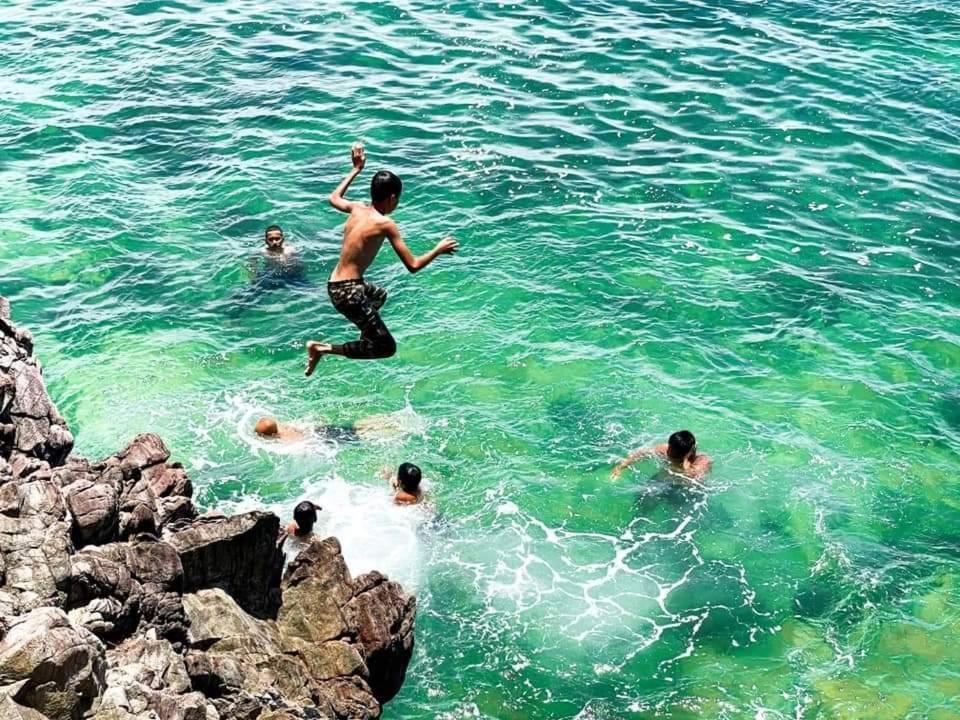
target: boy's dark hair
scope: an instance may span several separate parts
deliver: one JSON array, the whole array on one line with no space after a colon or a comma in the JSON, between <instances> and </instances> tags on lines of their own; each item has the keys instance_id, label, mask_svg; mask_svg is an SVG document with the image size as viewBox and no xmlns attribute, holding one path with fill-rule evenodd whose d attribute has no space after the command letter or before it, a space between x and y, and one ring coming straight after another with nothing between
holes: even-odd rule
<instances>
[{"instance_id":1,"label":"boy's dark hair","mask_svg":"<svg viewBox=\"0 0 960 720\"><path fill-rule=\"evenodd\" d=\"M311 532L314 525L317 519L317 510L320 507L309 501L303 501L296 506L293 514L294 520L297 526L297 534L305 534Z\"/></svg>"},{"instance_id":2,"label":"boy's dark hair","mask_svg":"<svg viewBox=\"0 0 960 720\"><path fill-rule=\"evenodd\" d=\"M687 430L683 430L673 433L668 440L668 445L667 454L670 459L677 462L684 460L696 446L696 440L693 434Z\"/></svg>"},{"instance_id":3,"label":"boy's dark hair","mask_svg":"<svg viewBox=\"0 0 960 720\"><path fill-rule=\"evenodd\" d=\"M404 463L399 466L398 473L398 483L401 489L406 492L411 494L416 493L419 488L421 477L421 471L419 467L411 463Z\"/></svg>"},{"instance_id":4,"label":"boy's dark hair","mask_svg":"<svg viewBox=\"0 0 960 720\"><path fill-rule=\"evenodd\" d=\"M278 231L283 234L282 228L278 225L274 224L269 226L265 229L265 236L273 231Z\"/></svg>"},{"instance_id":5,"label":"boy's dark hair","mask_svg":"<svg viewBox=\"0 0 960 720\"><path fill-rule=\"evenodd\" d=\"M374 203L384 201L395 195L399 198L402 191L402 181L398 176L389 171L379 171L374 176L371 182L371 198Z\"/></svg>"}]
</instances>

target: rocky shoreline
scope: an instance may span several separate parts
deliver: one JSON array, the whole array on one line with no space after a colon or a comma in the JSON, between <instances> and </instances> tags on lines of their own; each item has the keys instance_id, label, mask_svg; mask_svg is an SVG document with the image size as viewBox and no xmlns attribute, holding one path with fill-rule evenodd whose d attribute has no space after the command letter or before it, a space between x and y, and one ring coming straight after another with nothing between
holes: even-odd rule
<instances>
[{"instance_id":1,"label":"rocky shoreline","mask_svg":"<svg viewBox=\"0 0 960 720\"><path fill-rule=\"evenodd\" d=\"M376 571L352 579L335 538L315 542L282 572L282 555L276 547L281 522L273 513L253 512L231 517L210 513L199 515L193 504L191 479L156 434L140 435L118 453L96 463L72 455L73 437L46 391L30 333L12 324L9 303L0 297L0 720L77 720L84 718L186 720L279 720L283 718L367 719L380 717L382 706L400 690L413 649L415 599Z\"/></svg>"}]
</instances>

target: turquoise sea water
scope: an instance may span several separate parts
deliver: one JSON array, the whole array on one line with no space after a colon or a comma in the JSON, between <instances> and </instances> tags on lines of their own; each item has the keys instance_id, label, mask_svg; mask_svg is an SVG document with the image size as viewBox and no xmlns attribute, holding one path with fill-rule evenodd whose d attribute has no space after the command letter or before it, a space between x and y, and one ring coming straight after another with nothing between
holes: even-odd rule
<instances>
[{"instance_id":1,"label":"turquoise sea water","mask_svg":"<svg viewBox=\"0 0 960 720\"><path fill-rule=\"evenodd\" d=\"M88 457L111 453L139 431L158 431L190 470L205 509L271 507L284 514L303 495L321 500L326 530L339 536L354 572L381 568L419 595L417 648L405 688L385 713L392 718L950 719L960 717L960 249L960 6L946 0L710 0L487 2L22 1L6 0L0 11L0 292L13 300L16 319L35 332L50 388ZM370 161L352 196L362 198L372 170L393 168L406 182L396 219L417 252L452 232L463 251L411 277L386 249L368 276L392 292L384 316L400 343L396 358L373 364L324 359L314 379L301 377L305 339L350 339L355 332L329 305L323 285L335 262L342 219L324 200L349 167L349 146L364 140ZM671 490L648 462L613 483L608 472L618 457L686 426L716 461L705 492ZM261 412L306 425L385 415L386 429L373 439L342 446L318 440L279 449L254 439L249 428ZM251 283L247 266L268 223L281 223L305 260L306 277ZM435 509L394 509L378 470L407 459L423 466Z\"/></svg>"}]
</instances>

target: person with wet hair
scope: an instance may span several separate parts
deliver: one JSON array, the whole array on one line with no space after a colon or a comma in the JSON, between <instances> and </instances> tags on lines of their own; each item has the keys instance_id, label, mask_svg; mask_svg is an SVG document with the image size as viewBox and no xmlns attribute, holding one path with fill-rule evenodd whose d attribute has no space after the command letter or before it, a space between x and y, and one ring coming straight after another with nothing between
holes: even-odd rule
<instances>
[{"instance_id":1,"label":"person with wet hair","mask_svg":"<svg viewBox=\"0 0 960 720\"><path fill-rule=\"evenodd\" d=\"M700 481L708 473L712 466L712 461L707 455L697 452L697 442L693 433L687 430L681 430L670 435L667 443L636 450L630 454L614 468L612 475L614 479L619 478L623 471L641 459L649 457L657 457L665 461L669 470L672 474L696 481Z\"/></svg>"},{"instance_id":2,"label":"person with wet hair","mask_svg":"<svg viewBox=\"0 0 960 720\"><path fill-rule=\"evenodd\" d=\"M405 462L399 466L396 476L391 479L391 484L395 491L394 502L399 505L411 505L419 503L422 498L422 491L420 487L422 476L420 468L414 464Z\"/></svg>"},{"instance_id":3,"label":"person with wet hair","mask_svg":"<svg viewBox=\"0 0 960 720\"><path fill-rule=\"evenodd\" d=\"M280 545L284 555L284 566L293 559L313 541L314 537L313 529L317 520L317 512L323 509L317 504L307 500L296 504L293 513L293 520L287 527L280 540Z\"/></svg>"},{"instance_id":4,"label":"person with wet hair","mask_svg":"<svg viewBox=\"0 0 960 720\"><path fill-rule=\"evenodd\" d=\"M265 416L258 419L254 429L256 434L262 438L266 439L277 440L284 443L298 442L304 440L305 436L304 432L291 425L284 423L280 423L274 418L269 416Z\"/></svg>"},{"instance_id":5,"label":"person with wet hair","mask_svg":"<svg viewBox=\"0 0 960 720\"><path fill-rule=\"evenodd\" d=\"M312 340L306 343L307 361L305 376L311 376L323 355L338 355L353 359L385 359L396 353L396 342L381 317L380 312L387 299L387 291L364 280L364 273L376 257L386 239L410 273L416 273L442 255L453 254L458 248L457 240L445 237L430 251L420 256L414 256L403 239L396 223L387 216L398 207L403 186L399 177L390 171L379 171L371 181L371 204L348 200L344 197L351 183L365 167L366 159L363 146L356 143L352 150L353 169L330 195L330 204L339 211L349 214L343 233L343 243L339 260L330 277L327 288L329 297L335 309L360 330L360 338L342 345Z\"/></svg>"}]
</instances>

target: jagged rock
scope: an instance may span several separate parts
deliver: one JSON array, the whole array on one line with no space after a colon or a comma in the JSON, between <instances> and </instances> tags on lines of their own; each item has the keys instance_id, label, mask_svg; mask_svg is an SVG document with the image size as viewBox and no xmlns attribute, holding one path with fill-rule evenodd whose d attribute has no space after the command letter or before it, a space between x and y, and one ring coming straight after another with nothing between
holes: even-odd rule
<instances>
[{"instance_id":1,"label":"jagged rock","mask_svg":"<svg viewBox=\"0 0 960 720\"><path fill-rule=\"evenodd\" d=\"M127 447L117 453L114 457L129 478L135 470L139 470L142 474L146 469L165 462L170 458L170 453L163 441L158 435L151 433L147 433L136 436Z\"/></svg>"},{"instance_id":2,"label":"jagged rock","mask_svg":"<svg viewBox=\"0 0 960 720\"><path fill-rule=\"evenodd\" d=\"M186 592L194 592L206 588L218 587L226 591L246 611L257 617L268 617L276 611L271 597L283 558L275 545L279 530L279 519L271 513L253 512L229 518L216 515L202 516L183 529L165 533L165 538L178 551L184 570L184 586Z\"/></svg>"},{"instance_id":3,"label":"jagged rock","mask_svg":"<svg viewBox=\"0 0 960 720\"><path fill-rule=\"evenodd\" d=\"M392 582L379 573L372 572L358 578L355 584L355 595L343 608L344 618L364 650L364 656L370 674L369 683L379 702L385 703L394 697L403 684L407 667L413 651L414 639L413 633L416 601L413 597L406 594L398 583Z\"/></svg>"},{"instance_id":4,"label":"jagged rock","mask_svg":"<svg viewBox=\"0 0 960 720\"><path fill-rule=\"evenodd\" d=\"M45 715L34 710L17 704L8 696L2 696L0 699L0 720L48 720Z\"/></svg>"},{"instance_id":5,"label":"jagged rock","mask_svg":"<svg viewBox=\"0 0 960 720\"><path fill-rule=\"evenodd\" d=\"M412 647L414 601L376 572L352 581L336 540L315 541L291 564L283 583L283 607L279 612L281 555L276 546L280 520L270 513L196 517L189 476L156 434L139 435L120 452L97 463L68 456L74 440L46 390L29 333L10 323L8 304L0 297L0 720L221 720L319 719L360 720L379 717L382 700L392 696L402 680Z\"/></svg>"},{"instance_id":6,"label":"jagged rock","mask_svg":"<svg viewBox=\"0 0 960 720\"><path fill-rule=\"evenodd\" d=\"M123 676L152 690L168 690L181 695L192 690L191 682L183 659L167 640L151 640L143 638L135 638L127 641L112 650L107 651L107 661L109 669L120 671Z\"/></svg>"},{"instance_id":7,"label":"jagged rock","mask_svg":"<svg viewBox=\"0 0 960 720\"><path fill-rule=\"evenodd\" d=\"M91 552L79 552L71 558L70 590L67 603L71 620L76 624L84 626L104 641L116 641L131 634L138 625L140 617L140 604L143 593L142 587L132 576L126 565Z\"/></svg>"},{"instance_id":8,"label":"jagged rock","mask_svg":"<svg viewBox=\"0 0 960 720\"><path fill-rule=\"evenodd\" d=\"M105 477L92 482L86 479L77 480L64 487L62 491L73 519L73 539L75 546L79 548L92 543L98 544L111 542L118 537L120 477L118 473L105 473Z\"/></svg>"},{"instance_id":9,"label":"jagged rock","mask_svg":"<svg viewBox=\"0 0 960 720\"><path fill-rule=\"evenodd\" d=\"M156 499L149 485L146 480L140 479L125 490L119 504L119 524L118 533L121 540L142 532L157 533L157 510Z\"/></svg>"},{"instance_id":10,"label":"jagged rock","mask_svg":"<svg viewBox=\"0 0 960 720\"><path fill-rule=\"evenodd\" d=\"M344 639L315 643L311 638L282 634L277 622L250 617L222 590L214 589L184 596L184 603L191 625L189 637L191 645L206 652L189 654L188 668L195 687L228 699L239 692L242 698L275 692L291 707L304 704L316 705L322 716L347 719L379 717L380 707L365 680L367 672L359 647ZM246 703L224 702L217 707L233 716L242 716ZM301 587L317 587L304 582Z\"/></svg>"},{"instance_id":11,"label":"jagged rock","mask_svg":"<svg viewBox=\"0 0 960 720\"><path fill-rule=\"evenodd\" d=\"M53 720L72 720L88 710L101 693L104 685L104 646L96 637L84 629L71 624L66 614L58 608L40 608L14 620L6 635L0 643L0 695L7 695L21 705L39 711Z\"/></svg>"},{"instance_id":12,"label":"jagged rock","mask_svg":"<svg viewBox=\"0 0 960 720\"><path fill-rule=\"evenodd\" d=\"M188 497L177 495L175 496L158 498L157 503L157 521L160 528L164 528L169 524L174 522L191 520L197 517L197 512L192 500Z\"/></svg>"},{"instance_id":13,"label":"jagged rock","mask_svg":"<svg viewBox=\"0 0 960 720\"><path fill-rule=\"evenodd\" d=\"M278 625L286 643L296 639L317 643L333 640L348 636L349 630L341 609L352 596L352 582L338 542L333 537L313 543L299 554L288 566L283 582L283 603L278 615Z\"/></svg>"},{"instance_id":14,"label":"jagged rock","mask_svg":"<svg viewBox=\"0 0 960 720\"><path fill-rule=\"evenodd\" d=\"M33 342L29 332L19 329L9 320L9 312L0 321L0 425L4 429L0 435L0 449L6 457L15 451L47 462L56 467L65 460L73 446L73 438L67 429L65 422L48 396L39 365L32 356Z\"/></svg>"},{"instance_id":15,"label":"jagged rock","mask_svg":"<svg viewBox=\"0 0 960 720\"><path fill-rule=\"evenodd\" d=\"M416 603L414 598L405 594L400 586L378 573L369 573L352 582L338 542L334 537L312 543L289 564L283 580L283 603L278 618L285 652L298 647L298 640L320 643L349 637L360 645L368 673L368 682L378 700L383 703L394 697L402 685L413 650L413 633Z\"/></svg>"},{"instance_id":16,"label":"jagged rock","mask_svg":"<svg viewBox=\"0 0 960 720\"><path fill-rule=\"evenodd\" d=\"M180 463L167 464L163 463L147 469L143 475L157 498L164 498L176 496L192 497L193 490L191 481L183 467Z\"/></svg>"},{"instance_id":17,"label":"jagged rock","mask_svg":"<svg viewBox=\"0 0 960 720\"><path fill-rule=\"evenodd\" d=\"M184 643L187 635L187 622L182 603L183 574L178 555L169 544L145 536L131 542L89 547L75 556L72 563L69 604L76 619L104 639L113 640L129 633L133 626L143 630L153 628L159 636L177 644ZM96 600L111 600L107 604Z\"/></svg>"},{"instance_id":18,"label":"jagged rock","mask_svg":"<svg viewBox=\"0 0 960 720\"><path fill-rule=\"evenodd\" d=\"M0 553L3 557L5 569L5 590L15 598L15 612L19 614L44 605L59 605L63 603L70 571L69 556L72 550L68 523L60 521L48 523L43 515L13 518L0 514Z\"/></svg>"}]
</instances>

